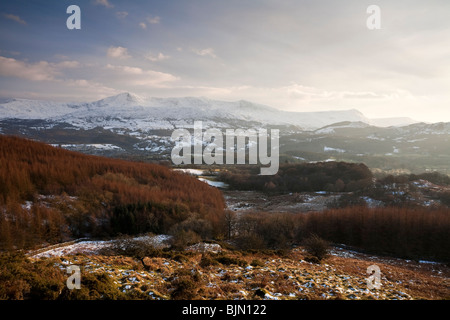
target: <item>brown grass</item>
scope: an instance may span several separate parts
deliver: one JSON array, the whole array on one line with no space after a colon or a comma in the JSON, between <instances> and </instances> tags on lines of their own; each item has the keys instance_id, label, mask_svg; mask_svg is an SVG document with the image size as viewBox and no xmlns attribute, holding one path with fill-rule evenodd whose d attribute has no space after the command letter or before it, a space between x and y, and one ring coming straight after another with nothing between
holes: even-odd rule
<instances>
[{"instance_id":1,"label":"brown grass","mask_svg":"<svg viewBox=\"0 0 450 320\"><path fill-rule=\"evenodd\" d=\"M308 254L301 247L280 255L268 252L247 252L225 251L226 256L232 259L249 261L248 266L240 266L236 264L213 264L202 267L200 263L203 254L193 255L181 262L170 258L150 257L144 259L149 269L144 269L140 261L134 258L118 256L88 256L82 255L51 259L48 263L61 264L63 260L84 266L83 272L107 274L115 281L120 292L125 291L124 295L130 299L228 299L291 299L327 300L342 299L376 299L381 300L404 299L414 299L437 300L450 298L450 268L442 264L427 264L393 258L367 255L335 248L330 256L319 264L304 261ZM379 265L381 272L381 289L368 290L366 282L367 267L374 264ZM254 260L259 260L262 264L255 267L249 263ZM132 287L125 290L128 284Z\"/></svg>"}]
</instances>

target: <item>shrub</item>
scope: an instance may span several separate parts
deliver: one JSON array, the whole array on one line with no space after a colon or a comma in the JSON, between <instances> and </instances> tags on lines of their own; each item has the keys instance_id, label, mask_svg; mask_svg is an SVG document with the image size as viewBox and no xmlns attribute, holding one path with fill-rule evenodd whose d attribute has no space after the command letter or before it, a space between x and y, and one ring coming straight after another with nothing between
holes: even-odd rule
<instances>
[{"instance_id":1,"label":"shrub","mask_svg":"<svg viewBox=\"0 0 450 320\"><path fill-rule=\"evenodd\" d=\"M172 282L174 289L171 295L173 300L192 300L197 298L197 292L201 287L203 283L201 276L196 270L191 270L183 269L176 272L174 281Z\"/></svg>"},{"instance_id":2,"label":"shrub","mask_svg":"<svg viewBox=\"0 0 450 320\"><path fill-rule=\"evenodd\" d=\"M171 239L171 243L174 248L179 250L183 249L192 244L193 244L197 243L201 241L201 237L195 232L191 230L186 230L182 229L173 234L173 238Z\"/></svg>"},{"instance_id":3,"label":"shrub","mask_svg":"<svg viewBox=\"0 0 450 320\"><path fill-rule=\"evenodd\" d=\"M77 289L69 290L66 286L63 290L59 299L64 300L121 300L126 299L126 295L121 292L115 285L113 279L108 274L104 273L96 274L84 272L81 279L81 288Z\"/></svg>"},{"instance_id":4,"label":"shrub","mask_svg":"<svg viewBox=\"0 0 450 320\"><path fill-rule=\"evenodd\" d=\"M254 267L263 267L264 265L264 264L261 260L255 259L251 261L250 265Z\"/></svg>"},{"instance_id":5,"label":"shrub","mask_svg":"<svg viewBox=\"0 0 450 320\"><path fill-rule=\"evenodd\" d=\"M243 260L239 259L235 257L224 256L220 256L215 259L218 261L218 262L224 265L231 265L233 264L244 267L247 266L247 262Z\"/></svg>"},{"instance_id":6,"label":"shrub","mask_svg":"<svg viewBox=\"0 0 450 320\"><path fill-rule=\"evenodd\" d=\"M242 236L236 239L236 244L238 248L244 250L248 250L252 249L259 250L266 249L266 245L263 237L257 234L249 234L245 236Z\"/></svg>"},{"instance_id":7,"label":"shrub","mask_svg":"<svg viewBox=\"0 0 450 320\"><path fill-rule=\"evenodd\" d=\"M328 256L329 250L329 243L325 240L314 234L303 240L303 244L304 248L309 255L308 259L312 262L319 262L326 258Z\"/></svg>"},{"instance_id":8,"label":"shrub","mask_svg":"<svg viewBox=\"0 0 450 320\"><path fill-rule=\"evenodd\" d=\"M192 231L199 235L203 239L210 239L213 234L213 229L210 221L193 217L192 217L174 225L168 232L172 234L176 234L182 230L185 231Z\"/></svg>"},{"instance_id":9,"label":"shrub","mask_svg":"<svg viewBox=\"0 0 450 320\"><path fill-rule=\"evenodd\" d=\"M199 265L203 268L210 266L214 266L219 264L220 263L216 259L212 257L208 254L203 254L200 262Z\"/></svg>"},{"instance_id":10,"label":"shrub","mask_svg":"<svg viewBox=\"0 0 450 320\"><path fill-rule=\"evenodd\" d=\"M64 278L65 277L59 269L54 267L50 261L37 261L33 263L26 258L22 253L17 252L15 253L6 253L0 255L0 299L13 300L35 299L42 300L51 300L55 299L59 296L60 292L65 285Z\"/></svg>"}]
</instances>

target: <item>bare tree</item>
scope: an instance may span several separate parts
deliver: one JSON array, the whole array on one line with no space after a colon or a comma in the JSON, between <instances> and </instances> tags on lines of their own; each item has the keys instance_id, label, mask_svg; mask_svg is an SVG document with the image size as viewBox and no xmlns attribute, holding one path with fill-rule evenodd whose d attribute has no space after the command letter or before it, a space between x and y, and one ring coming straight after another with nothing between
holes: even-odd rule
<instances>
[{"instance_id":1,"label":"bare tree","mask_svg":"<svg viewBox=\"0 0 450 320\"><path fill-rule=\"evenodd\" d=\"M234 233L236 228L237 220L236 213L230 210L227 210L224 215L225 224L227 233L228 240L229 238L230 240Z\"/></svg>"}]
</instances>

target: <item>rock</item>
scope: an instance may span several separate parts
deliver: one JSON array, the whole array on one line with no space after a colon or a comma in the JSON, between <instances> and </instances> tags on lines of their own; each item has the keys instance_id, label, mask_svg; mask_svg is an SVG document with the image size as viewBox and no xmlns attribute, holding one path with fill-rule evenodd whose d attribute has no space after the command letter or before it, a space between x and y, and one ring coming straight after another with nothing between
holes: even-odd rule
<instances>
[{"instance_id":1,"label":"rock","mask_svg":"<svg viewBox=\"0 0 450 320\"><path fill-rule=\"evenodd\" d=\"M187 251L194 251L204 253L208 252L211 253L217 253L222 251L222 249L220 245L218 244L211 244L202 242L200 243L199 243L192 245L185 249Z\"/></svg>"},{"instance_id":2,"label":"rock","mask_svg":"<svg viewBox=\"0 0 450 320\"><path fill-rule=\"evenodd\" d=\"M267 295L265 294L269 294L269 293L266 289L262 288L258 288L257 291L256 289L254 295L259 297L263 298Z\"/></svg>"}]
</instances>

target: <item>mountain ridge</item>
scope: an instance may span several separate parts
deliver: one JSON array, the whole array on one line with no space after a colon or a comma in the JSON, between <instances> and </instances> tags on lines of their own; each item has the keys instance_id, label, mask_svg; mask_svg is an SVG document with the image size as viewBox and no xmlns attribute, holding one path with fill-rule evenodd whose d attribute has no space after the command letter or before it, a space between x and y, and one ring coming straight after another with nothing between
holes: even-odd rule
<instances>
[{"instance_id":1,"label":"mountain ridge","mask_svg":"<svg viewBox=\"0 0 450 320\"><path fill-rule=\"evenodd\" d=\"M396 126L399 122L409 124L418 122L408 118L393 118L373 120L366 117L363 113L356 109L332 111L302 112L280 110L273 107L245 100L231 101L214 100L204 97L144 98L128 92L124 92L117 95L91 102L69 103L37 100L19 99L9 99L0 104L0 119L43 119L69 123L76 126L83 126L83 120L93 125L110 127L115 125L114 121L104 119L133 120L140 129L164 129L170 127L168 121L190 120L191 126L194 120L210 120L212 126L218 119L225 120L220 126L228 124L229 120L245 121L268 125L278 125L295 126L304 130L315 130L332 124L346 121L353 122L363 122L373 126L377 122L378 126L383 126L382 122L388 122L390 126Z\"/></svg>"}]
</instances>

